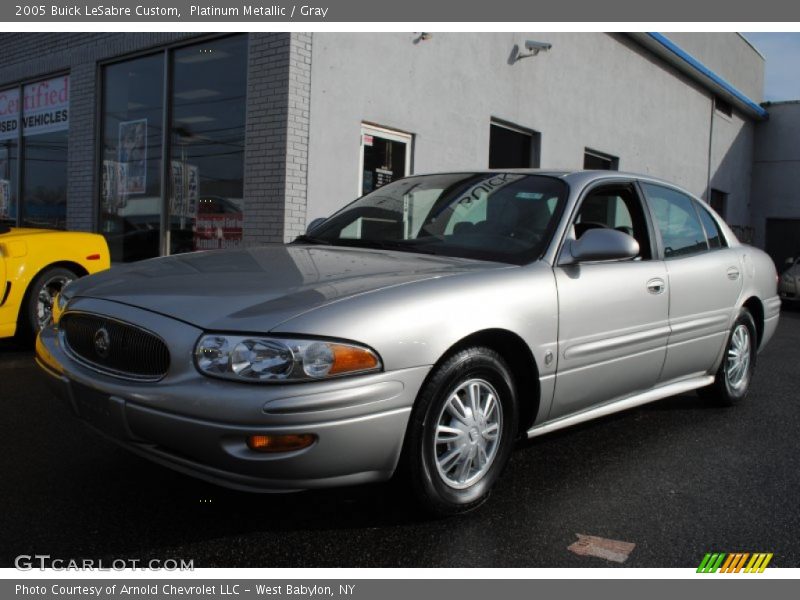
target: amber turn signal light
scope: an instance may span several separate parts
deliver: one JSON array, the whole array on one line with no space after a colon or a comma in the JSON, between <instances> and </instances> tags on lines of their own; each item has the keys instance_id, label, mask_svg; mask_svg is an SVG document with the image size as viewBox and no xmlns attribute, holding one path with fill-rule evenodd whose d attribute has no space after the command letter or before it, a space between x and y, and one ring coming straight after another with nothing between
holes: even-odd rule
<instances>
[{"instance_id":1,"label":"amber turn signal light","mask_svg":"<svg viewBox=\"0 0 800 600\"><path fill-rule=\"evenodd\" d=\"M370 351L357 347L346 345L342 345L333 343L329 345L333 353L334 359L333 364L328 374L331 375L352 372L366 371L374 369L378 366L378 358Z\"/></svg>"},{"instance_id":2,"label":"amber turn signal light","mask_svg":"<svg viewBox=\"0 0 800 600\"><path fill-rule=\"evenodd\" d=\"M247 437L247 446L254 451L266 453L275 453L297 451L311 446L316 440L317 436L313 434L288 434L284 435L254 435Z\"/></svg>"}]
</instances>

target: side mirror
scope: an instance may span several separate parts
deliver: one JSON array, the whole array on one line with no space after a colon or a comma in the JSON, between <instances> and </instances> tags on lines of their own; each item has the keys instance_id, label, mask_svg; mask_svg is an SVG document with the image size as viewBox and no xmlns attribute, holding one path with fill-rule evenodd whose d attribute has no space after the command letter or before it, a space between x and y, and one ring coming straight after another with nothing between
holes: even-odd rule
<instances>
[{"instance_id":1,"label":"side mirror","mask_svg":"<svg viewBox=\"0 0 800 600\"><path fill-rule=\"evenodd\" d=\"M325 218L314 218L308 225L305 232L307 235L309 234L316 228L326 220Z\"/></svg>"},{"instance_id":2,"label":"side mirror","mask_svg":"<svg viewBox=\"0 0 800 600\"><path fill-rule=\"evenodd\" d=\"M575 262L586 262L631 259L637 256L640 250L638 242L631 236L618 230L599 228L586 230L579 239L572 241L569 247L569 253Z\"/></svg>"}]
</instances>

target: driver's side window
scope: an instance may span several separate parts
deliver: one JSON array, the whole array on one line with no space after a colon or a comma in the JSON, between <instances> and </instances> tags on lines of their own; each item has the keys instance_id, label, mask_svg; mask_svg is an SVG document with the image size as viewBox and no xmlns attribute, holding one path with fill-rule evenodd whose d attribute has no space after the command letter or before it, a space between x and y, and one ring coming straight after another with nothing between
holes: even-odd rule
<instances>
[{"instance_id":1,"label":"driver's side window","mask_svg":"<svg viewBox=\"0 0 800 600\"><path fill-rule=\"evenodd\" d=\"M639 244L640 250L639 259L650 259L652 255L647 223L640 200L632 187L615 185L597 188L593 190L584 198L573 224L575 239L579 239L584 233L590 229L602 228L615 229L633 237Z\"/></svg>"}]
</instances>

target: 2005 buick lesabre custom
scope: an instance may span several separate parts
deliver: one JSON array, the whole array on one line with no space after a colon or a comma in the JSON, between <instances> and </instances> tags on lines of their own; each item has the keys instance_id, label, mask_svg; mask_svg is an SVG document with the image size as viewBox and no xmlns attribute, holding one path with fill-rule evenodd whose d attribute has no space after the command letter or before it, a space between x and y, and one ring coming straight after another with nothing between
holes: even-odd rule
<instances>
[{"instance_id":1,"label":"2005 buick lesabre custom","mask_svg":"<svg viewBox=\"0 0 800 600\"><path fill-rule=\"evenodd\" d=\"M694 389L726 405L743 399L749 387L757 353L774 334L780 308L775 267L764 252L740 244L726 224L703 203L672 185L647 177L609 172L514 171L433 174L397 180L355 201L288 245L179 255L120 267L72 283L63 290L54 311L54 323L37 338L37 361L79 418L137 453L178 470L230 487L252 490L292 490L384 480L401 470L425 507L440 513L458 513L481 504L498 478L516 438L540 434Z\"/></svg>"}]
</instances>

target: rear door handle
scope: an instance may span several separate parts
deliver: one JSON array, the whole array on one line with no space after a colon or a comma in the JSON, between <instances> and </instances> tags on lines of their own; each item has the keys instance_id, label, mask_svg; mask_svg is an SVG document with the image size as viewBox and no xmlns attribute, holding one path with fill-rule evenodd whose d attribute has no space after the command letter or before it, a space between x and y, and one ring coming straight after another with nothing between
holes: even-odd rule
<instances>
[{"instance_id":1,"label":"rear door handle","mask_svg":"<svg viewBox=\"0 0 800 600\"><path fill-rule=\"evenodd\" d=\"M648 292L655 295L660 294L664 291L665 287L665 283L663 279L659 278L654 278L649 280L646 285Z\"/></svg>"},{"instance_id":2,"label":"rear door handle","mask_svg":"<svg viewBox=\"0 0 800 600\"><path fill-rule=\"evenodd\" d=\"M736 280L740 277L740 272L738 268L734 267L729 267L727 270L727 277L731 280Z\"/></svg>"}]
</instances>

